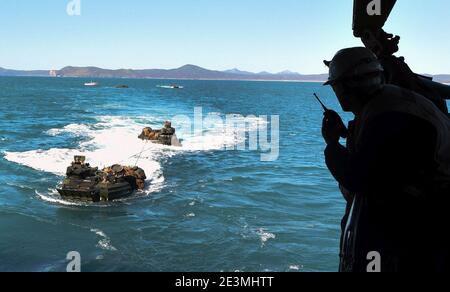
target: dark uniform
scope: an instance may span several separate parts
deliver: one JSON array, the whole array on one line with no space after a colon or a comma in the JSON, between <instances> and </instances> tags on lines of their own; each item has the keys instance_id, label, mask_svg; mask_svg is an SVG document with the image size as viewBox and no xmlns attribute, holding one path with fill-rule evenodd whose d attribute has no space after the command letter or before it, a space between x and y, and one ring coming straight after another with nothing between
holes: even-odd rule
<instances>
[{"instance_id":1,"label":"dark uniform","mask_svg":"<svg viewBox=\"0 0 450 292\"><path fill-rule=\"evenodd\" d=\"M442 97L438 91L424 83L410 68L404 61L404 57L396 57L391 55L380 60L380 62L384 69L386 81L389 84L395 85L418 93L424 96L433 102L440 110L446 114L448 114L448 107L443 95Z\"/></svg>"},{"instance_id":2,"label":"dark uniform","mask_svg":"<svg viewBox=\"0 0 450 292\"><path fill-rule=\"evenodd\" d=\"M347 201L347 210L342 222L341 271L348 272L366 272L368 263L367 254L374 251L381 254L382 271L450 271L450 246L447 233L449 219L446 214L450 193L449 184L435 181L441 169L437 159L437 149L441 146L439 130L434 122L419 114L414 114L414 109L403 111L387 106L382 110L376 110L376 105L369 103L365 108L366 115L357 116L349 125L349 136L346 148L338 143L328 145L325 151L326 163L332 174L339 183ZM422 102L425 98L395 86L389 86L374 95L373 100L404 98L406 94L413 96ZM424 101L428 108L432 107L428 101ZM449 181L447 176L443 181ZM413 108L415 103L411 102Z\"/></svg>"}]
</instances>

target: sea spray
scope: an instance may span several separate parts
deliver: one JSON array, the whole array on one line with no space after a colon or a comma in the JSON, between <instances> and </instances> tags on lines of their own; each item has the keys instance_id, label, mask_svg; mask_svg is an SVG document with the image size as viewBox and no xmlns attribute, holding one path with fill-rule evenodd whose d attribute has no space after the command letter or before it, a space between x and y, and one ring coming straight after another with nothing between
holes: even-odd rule
<instances>
[{"instance_id":1,"label":"sea spray","mask_svg":"<svg viewBox=\"0 0 450 292\"><path fill-rule=\"evenodd\" d=\"M222 123L211 124L211 119L206 119L206 128L200 133L191 133L189 121L178 121L177 132L183 139L183 147L173 147L149 143L139 140L137 136L143 127L150 126L157 128L158 123L151 117L141 117L133 118L125 116L99 116L95 124L70 124L63 127L49 130L43 133L52 136L69 135L78 137L81 141L76 149L64 148L53 148L46 150L39 149L22 152L5 152L5 159L40 171L52 173L59 176L64 176L75 155L86 155L86 161L92 165L101 168L116 164L128 165L133 166L138 162L139 167L143 168L148 178L145 194L150 194L161 190L165 181L160 160L164 157L170 157L185 152L211 151L224 150L228 147L241 143L245 136L241 133L257 131L259 121L257 117L247 120L248 124L242 123L242 127L224 128ZM39 192L38 197L53 203L61 203L55 192L50 192L46 195Z\"/></svg>"}]
</instances>

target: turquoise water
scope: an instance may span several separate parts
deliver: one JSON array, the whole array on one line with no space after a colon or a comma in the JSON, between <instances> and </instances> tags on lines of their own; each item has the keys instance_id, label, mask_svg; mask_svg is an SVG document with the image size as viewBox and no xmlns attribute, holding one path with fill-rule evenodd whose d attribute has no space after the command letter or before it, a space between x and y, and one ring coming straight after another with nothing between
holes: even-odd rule
<instances>
[{"instance_id":1,"label":"turquoise water","mask_svg":"<svg viewBox=\"0 0 450 292\"><path fill-rule=\"evenodd\" d=\"M82 271L336 271L338 266L339 223L344 206L336 184L325 167L323 153L324 146L320 133L322 115L320 107L312 97L313 92L319 92L330 107L338 108L330 89L314 83L238 82L222 81L175 81L185 89L177 90L156 88L173 81L151 80L101 80L98 88L85 88L83 79L21 78L1 77L0 82L0 270L15 271L65 271L67 262L65 258L69 250L81 253ZM207 129L200 133L192 131L186 121L174 122L184 146L179 149L144 144L136 138L143 126L158 127L164 121L178 115L193 117L195 107L201 107L205 116L209 113L252 115L248 131L255 131L252 126L262 124L260 115L280 115L280 153L277 161L261 162L261 151L226 151L223 146L239 143L236 133L247 128L220 133ZM134 164L136 159L131 157L144 149L140 163L149 178L146 190L127 200L105 204L75 204L61 200L55 190L74 154L84 154L93 165L104 166L119 163ZM130 89L115 89L117 84L128 84Z\"/></svg>"}]
</instances>

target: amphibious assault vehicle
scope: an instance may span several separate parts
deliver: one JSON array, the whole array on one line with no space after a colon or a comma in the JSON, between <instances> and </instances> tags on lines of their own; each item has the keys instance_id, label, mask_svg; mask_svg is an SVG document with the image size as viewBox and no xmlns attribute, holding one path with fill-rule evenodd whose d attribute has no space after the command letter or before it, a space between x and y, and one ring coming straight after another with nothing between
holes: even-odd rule
<instances>
[{"instance_id":1,"label":"amphibious assault vehicle","mask_svg":"<svg viewBox=\"0 0 450 292\"><path fill-rule=\"evenodd\" d=\"M111 166L100 171L97 167L92 167L87 163L85 163L86 158L83 156L75 156L74 161L67 170L67 176L58 190L59 194L65 199L71 200L96 202L103 201L112 201L130 196L137 190L141 190L145 188L145 182L146 176L144 170L137 167L129 167L118 165Z\"/></svg>"},{"instance_id":2,"label":"amphibious assault vehicle","mask_svg":"<svg viewBox=\"0 0 450 292\"><path fill-rule=\"evenodd\" d=\"M181 147L181 143L177 137L175 128L173 128L171 122L166 121L163 128L160 130L154 130L150 127L144 128L142 132L138 137L139 139L144 140L150 141L153 143L160 144L168 146L172 146Z\"/></svg>"}]
</instances>

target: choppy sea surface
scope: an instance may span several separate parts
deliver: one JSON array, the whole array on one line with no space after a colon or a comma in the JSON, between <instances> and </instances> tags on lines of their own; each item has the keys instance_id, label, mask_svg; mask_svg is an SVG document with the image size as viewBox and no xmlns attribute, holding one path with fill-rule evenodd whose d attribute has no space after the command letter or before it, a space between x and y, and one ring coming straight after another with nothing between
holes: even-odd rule
<instances>
[{"instance_id":1,"label":"choppy sea surface","mask_svg":"<svg viewBox=\"0 0 450 292\"><path fill-rule=\"evenodd\" d=\"M0 271L66 271L68 251L79 251L82 271L336 271L338 266L339 223L345 207L336 185L325 166L323 154L324 145L320 132L322 112L311 93L319 92L329 107L339 108L331 91L318 83L138 80L102 79L98 88L84 87L85 79L0 77ZM137 162L148 174L147 188L128 199L111 203L82 204L61 200L56 190L73 155L85 155L92 165L102 167L118 163L132 165ZM279 157L276 161L261 162L262 150L229 150L240 143L241 131L246 138L264 124L264 116L278 115L280 120L280 144ZM165 120L173 120L184 147L178 148L146 144L136 138L144 126L160 127ZM221 132L212 127L194 131L186 117L194 118L194 108L202 107L203 119L209 114L224 117L230 115L247 117L248 124ZM178 91L157 86L176 83L184 87ZM130 88L118 89L113 86L126 83ZM135 154L142 152L139 162Z\"/></svg>"}]
</instances>

